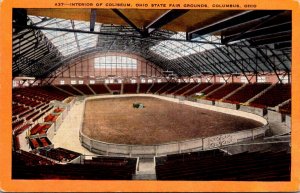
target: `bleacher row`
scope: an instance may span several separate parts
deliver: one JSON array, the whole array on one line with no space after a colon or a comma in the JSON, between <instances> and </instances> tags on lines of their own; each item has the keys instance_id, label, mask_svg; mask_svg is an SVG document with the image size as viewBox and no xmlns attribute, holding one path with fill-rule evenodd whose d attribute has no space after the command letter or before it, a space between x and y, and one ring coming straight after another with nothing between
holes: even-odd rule
<instances>
[{"instance_id":1,"label":"bleacher row","mask_svg":"<svg viewBox=\"0 0 300 193\"><path fill-rule=\"evenodd\" d=\"M231 181L290 181L290 170L291 154L285 151L274 152L270 151L266 152L245 152L233 155L228 155L218 150L213 150L209 151L188 153L164 156L156 158L156 174L158 180L197 180L210 181L214 180Z\"/></svg>"},{"instance_id":2,"label":"bleacher row","mask_svg":"<svg viewBox=\"0 0 300 193\"><path fill-rule=\"evenodd\" d=\"M43 150L36 154L30 152L22 151L17 151L13 152L13 164L12 177L15 179L82 179L86 180L90 179L99 180L103 179L108 180L131 180L133 175L136 170L137 158L130 158L108 157L94 157L90 160L83 159L83 163L70 163L60 164L59 162L74 160L76 158L80 158L81 154L62 148L56 148L58 149Z\"/></svg>"},{"instance_id":3,"label":"bleacher row","mask_svg":"<svg viewBox=\"0 0 300 193\"><path fill-rule=\"evenodd\" d=\"M198 93L203 94L203 99L215 101L220 101L235 104L244 104L251 99L251 101L248 105L259 108L274 107L279 105L291 99L291 84L280 84L260 83L245 84L239 83L230 83L226 84L220 83L180 83L170 82L168 83L160 83L146 84L148 83L132 84L128 83L122 84L103 84L81 85L56 85L55 87L60 90L64 90L68 93L74 95L90 95L94 93L97 94L112 94L116 92L119 93L127 94L146 93L164 95L170 95L186 97L190 97ZM287 105L279 110L284 113L290 114L290 106Z\"/></svg>"}]
</instances>

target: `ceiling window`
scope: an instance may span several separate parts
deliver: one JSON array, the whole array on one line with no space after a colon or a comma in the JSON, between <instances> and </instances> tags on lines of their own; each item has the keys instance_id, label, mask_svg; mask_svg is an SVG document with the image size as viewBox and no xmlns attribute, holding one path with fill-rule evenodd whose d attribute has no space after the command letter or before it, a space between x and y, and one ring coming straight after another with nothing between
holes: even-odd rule
<instances>
[{"instance_id":1,"label":"ceiling window","mask_svg":"<svg viewBox=\"0 0 300 193\"><path fill-rule=\"evenodd\" d=\"M102 56L94 59L94 67L97 68L122 68L133 69L137 69L137 60L135 59L123 56Z\"/></svg>"}]
</instances>

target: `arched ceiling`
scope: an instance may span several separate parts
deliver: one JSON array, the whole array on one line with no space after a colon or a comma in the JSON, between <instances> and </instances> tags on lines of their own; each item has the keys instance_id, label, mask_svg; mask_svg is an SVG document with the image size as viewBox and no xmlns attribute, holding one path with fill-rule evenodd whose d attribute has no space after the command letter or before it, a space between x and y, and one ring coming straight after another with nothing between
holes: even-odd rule
<instances>
[{"instance_id":1,"label":"arched ceiling","mask_svg":"<svg viewBox=\"0 0 300 193\"><path fill-rule=\"evenodd\" d=\"M179 76L189 76L205 74L217 75L238 73L243 74L273 73L290 72L291 61L290 57L291 43L291 11L271 11L197 10L170 10L94 9L14 9L13 60L13 76L25 75L40 78L45 78L54 74L57 69L85 53L98 51L105 52L125 52L137 54L157 65L164 70L172 70Z\"/></svg>"}]
</instances>

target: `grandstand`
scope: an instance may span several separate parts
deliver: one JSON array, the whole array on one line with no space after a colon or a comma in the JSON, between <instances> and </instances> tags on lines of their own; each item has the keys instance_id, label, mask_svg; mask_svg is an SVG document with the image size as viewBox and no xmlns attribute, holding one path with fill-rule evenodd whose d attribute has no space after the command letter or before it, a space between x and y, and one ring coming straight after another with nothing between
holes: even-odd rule
<instances>
[{"instance_id":1,"label":"grandstand","mask_svg":"<svg viewBox=\"0 0 300 193\"><path fill-rule=\"evenodd\" d=\"M80 9L29 9L14 8L13 13L13 60L12 73L13 77L12 102L12 179L65 179L88 180L138 180L261 181L291 181L291 156L290 145L292 104L291 81L291 11L283 10L186 10ZM139 103L142 108L132 108L133 104Z\"/></svg>"}]
</instances>

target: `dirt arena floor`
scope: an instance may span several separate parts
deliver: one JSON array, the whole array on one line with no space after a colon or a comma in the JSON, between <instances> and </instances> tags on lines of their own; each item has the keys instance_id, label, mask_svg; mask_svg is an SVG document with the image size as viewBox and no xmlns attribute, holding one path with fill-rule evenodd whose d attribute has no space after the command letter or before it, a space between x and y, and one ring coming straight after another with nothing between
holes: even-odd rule
<instances>
[{"instance_id":1,"label":"dirt arena floor","mask_svg":"<svg viewBox=\"0 0 300 193\"><path fill-rule=\"evenodd\" d=\"M89 137L98 140L111 143L147 145L164 143L174 141L185 140L194 138L205 137L234 132L236 131L255 128L263 125L261 123L248 119L207 110L182 104L167 101L151 97L128 97L124 98L120 98L100 99L87 101L85 109L83 129L83 133ZM146 106L142 109L133 108L133 103L140 102Z\"/></svg>"}]
</instances>

